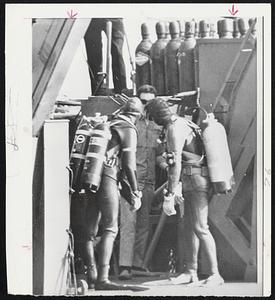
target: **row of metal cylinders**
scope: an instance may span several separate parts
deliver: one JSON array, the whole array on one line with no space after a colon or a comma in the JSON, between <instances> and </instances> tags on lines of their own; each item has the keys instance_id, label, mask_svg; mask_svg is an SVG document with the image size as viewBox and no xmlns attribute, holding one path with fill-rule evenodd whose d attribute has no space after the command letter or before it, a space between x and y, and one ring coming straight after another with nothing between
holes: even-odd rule
<instances>
[{"instance_id":1,"label":"row of metal cylinders","mask_svg":"<svg viewBox=\"0 0 275 300\"><path fill-rule=\"evenodd\" d=\"M156 32L158 39L164 38L169 40L169 34L173 40L173 38L179 38L183 39L188 38L236 38L243 37L246 33L249 27L252 24L253 20L251 17L247 22L241 18L231 19L225 18L217 21L217 23L211 23L204 20L197 22L194 20L185 22L181 20L178 21L168 22L161 21L156 23ZM141 32L143 39L149 38L149 29L146 23L141 24ZM252 35L256 35L256 30L255 25L251 33Z\"/></svg>"}]
</instances>

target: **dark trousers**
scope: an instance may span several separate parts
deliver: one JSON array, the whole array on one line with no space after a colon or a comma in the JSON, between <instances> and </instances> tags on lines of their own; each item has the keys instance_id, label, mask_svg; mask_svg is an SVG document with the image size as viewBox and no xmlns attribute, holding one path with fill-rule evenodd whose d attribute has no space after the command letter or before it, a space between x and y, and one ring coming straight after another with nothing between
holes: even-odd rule
<instances>
[{"instance_id":1,"label":"dark trousers","mask_svg":"<svg viewBox=\"0 0 275 300\"><path fill-rule=\"evenodd\" d=\"M126 86L126 73L125 66L122 53L124 38L124 27L122 19L116 18L117 19L94 18L91 21L89 26L84 37L86 48L87 53L88 63L91 69L90 71L89 69L90 75L92 92L94 93L98 83L97 73L102 71L102 47L101 32L105 31L106 34L106 22L111 20L112 24L112 39L111 48L112 62L113 80L115 93L120 93Z\"/></svg>"},{"instance_id":2,"label":"dark trousers","mask_svg":"<svg viewBox=\"0 0 275 300\"><path fill-rule=\"evenodd\" d=\"M113 249L113 245L118 231L118 222L119 202L117 181L111 177L103 175L100 187L96 194L86 191L88 199L87 209L86 214L87 242L94 240L97 234L99 223L100 220L102 234L99 246L98 257L98 280L101 281L108 279L108 275L109 265ZM89 256L93 255L92 253L88 253ZM95 258L90 257L91 260Z\"/></svg>"},{"instance_id":3,"label":"dark trousers","mask_svg":"<svg viewBox=\"0 0 275 300\"><path fill-rule=\"evenodd\" d=\"M218 268L216 248L215 242L208 226L208 203L209 181L209 177L205 177L198 174L195 174L190 176L182 175L183 193L185 200L185 220L184 224L185 228L186 252L186 260L187 270L197 272L198 266L198 257L200 244L204 248L210 267L211 274L218 273Z\"/></svg>"},{"instance_id":4,"label":"dark trousers","mask_svg":"<svg viewBox=\"0 0 275 300\"><path fill-rule=\"evenodd\" d=\"M137 267L142 267L143 262L147 246L149 231L149 222L151 206L151 202L153 198L154 190L154 185L149 183L145 183L142 192L142 204L140 209L136 212L132 212L129 204L125 199L121 198L120 213L120 243L119 264L120 266Z\"/></svg>"}]
</instances>

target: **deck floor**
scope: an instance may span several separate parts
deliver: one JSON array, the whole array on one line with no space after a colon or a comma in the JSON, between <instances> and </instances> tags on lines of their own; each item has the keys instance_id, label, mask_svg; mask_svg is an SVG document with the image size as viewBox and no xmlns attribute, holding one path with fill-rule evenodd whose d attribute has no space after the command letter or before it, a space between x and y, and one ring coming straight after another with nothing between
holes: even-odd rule
<instances>
[{"instance_id":1,"label":"deck floor","mask_svg":"<svg viewBox=\"0 0 275 300\"><path fill-rule=\"evenodd\" d=\"M239 296L261 296L262 290L261 285L256 283L245 283L229 282L225 282L224 284L217 287L199 287L194 286L178 285L150 286L145 286L149 289L146 291L115 291L101 291L89 290L88 293L89 296L115 296L119 295L138 296ZM160 277L135 277L131 280L124 281L114 280L116 283L143 285L142 284L149 281L160 280Z\"/></svg>"}]
</instances>

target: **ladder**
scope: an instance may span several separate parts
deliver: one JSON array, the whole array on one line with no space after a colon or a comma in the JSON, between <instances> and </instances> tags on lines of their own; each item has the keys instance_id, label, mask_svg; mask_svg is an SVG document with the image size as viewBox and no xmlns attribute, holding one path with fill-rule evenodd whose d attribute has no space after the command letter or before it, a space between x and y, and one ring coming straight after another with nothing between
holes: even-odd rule
<instances>
[{"instance_id":1,"label":"ladder","mask_svg":"<svg viewBox=\"0 0 275 300\"><path fill-rule=\"evenodd\" d=\"M224 82L218 94L212 107L213 113L227 113L227 116L223 115L222 120L219 120L225 125L227 129L230 128L231 115L234 110L235 103L234 98L242 76L251 58L256 46L256 40L251 34L255 26L256 22L256 17L252 23L243 40L239 49L227 74Z\"/></svg>"}]
</instances>

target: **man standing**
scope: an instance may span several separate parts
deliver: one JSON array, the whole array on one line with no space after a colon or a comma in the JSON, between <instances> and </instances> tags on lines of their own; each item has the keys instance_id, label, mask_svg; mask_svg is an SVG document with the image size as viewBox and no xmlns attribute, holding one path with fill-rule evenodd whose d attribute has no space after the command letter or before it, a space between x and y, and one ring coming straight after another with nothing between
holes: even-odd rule
<instances>
[{"instance_id":1,"label":"man standing","mask_svg":"<svg viewBox=\"0 0 275 300\"><path fill-rule=\"evenodd\" d=\"M149 225L149 215L151 208L151 204L155 188L156 176L155 172L156 164L157 139L161 132L161 128L152 121L150 121L144 117L137 122L138 135L137 150L137 175L139 187L142 192L142 206L136 213L131 211L128 203L122 198L121 203L120 234L120 251L119 258L120 272L119 279L131 279L132 275L132 272L145 271L141 269L147 245ZM154 99L156 95L156 91L154 87L149 85L143 85L138 89L137 94L144 106L148 101Z\"/></svg>"},{"instance_id":2,"label":"man standing","mask_svg":"<svg viewBox=\"0 0 275 300\"><path fill-rule=\"evenodd\" d=\"M113 249L113 244L118 231L118 222L119 200L118 188L119 168L121 165L121 170L127 178L131 189L131 206L134 211L140 208L141 202L141 194L138 190L138 186L136 174L136 156L137 130L135 124L142 113L143 109L142 104L138 98L130 98L123 108L119 115L111 121L111 139L109 142L103 172L99 189L96 194L91 192L90 190L86 190L88 201L86 218L87 238L86 246L87 260L87 275L89 288L95 287L98 290L112 290L121 289L122 286L114 283L109 280L109 265ZM96 266L94 254L94 241L97 234L100 217L101 217L101 226L102 232L98 254L98 266Z\"/></svg>"},{"instance_id":3,"label":"man standing","mask_svg":"<svg viewBox=\"0 0 275 300\"><path fill-rule=\"evenodd\" d=\"M106 34L106 25L107 21L112 21L112 41L111 45L112 65L113 79L114 89L115 93L121 93L122 90L126 88L126 73L125 66L122 53L125 33L124 29L123 18L93 18L90 23L86 32L84 39L86 47L89 69L91 84L92 93L94 93L98 84L100 80L97 72L102 72L102 41L101 34L103 30Z\"/></svg>"},{"instance_id":4,"label":"man standing","mask_svg":"<svg viewBox=\"0 0 275 300\"><path fill-rule=\"evenodd\" d=\"M186 260L186 271L172 280L172 283L177 284L189 283L198 281L197 273L198 267L198 255L200 243L204 247L211 269L211 274L203 283L210 286L222 284L224 282L219 273L217 260L216 247L214 239L208 227L208 207L210 183L204 152L204 148L200 134L200 129L197 125L186 118L172 114L166 101L162 99L153 99L146 107L148 113L158 125L163 126L165 131L167 145L168 179L168 186L164 195L163 210L168 216L176 213L175 206L177 199L177 187L180 179L182 182L182 189L185 200L185 230L187 247Z\"/></svg>"}]
</instances>

